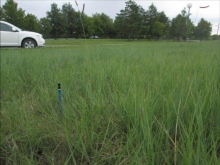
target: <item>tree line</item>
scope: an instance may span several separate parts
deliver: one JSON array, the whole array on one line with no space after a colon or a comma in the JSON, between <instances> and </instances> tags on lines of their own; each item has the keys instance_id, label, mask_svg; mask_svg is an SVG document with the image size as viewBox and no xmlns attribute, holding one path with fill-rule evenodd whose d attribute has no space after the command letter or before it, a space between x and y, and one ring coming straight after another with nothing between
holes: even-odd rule
<instances>
[{"instance_id":1,"label":"tree line","mask_svg":"<svg viewBox=\"0 0 220 165\"><path fill-rule=\"evenodd\" d=\"M34 14L25 14L25 11L18 7L17 3L12 0L7 0L5 4L0 9L0 19L13 24L24 30L35 31L43 34L44 38L81 38L93 36L98 36L101 38L113 38L142 39L155 39L157 40L161 38L166 39L185 40L189 38L192 39L198 39L202 40L210 37L212 29L211 23L202 18L196 27L190 19L185 8L174 18L170 20L163 11L159 12L153 2L146 11L142 6L138 5L132 0L126 1L126 7L117 14L114 21L107 15L103 13L94 13L91 17L79 11L76 11L70 3L64 3L60 9L56 3L52 3L50 11L46 11L46 17L38 19Z\"/></svg>"}]
</instances>

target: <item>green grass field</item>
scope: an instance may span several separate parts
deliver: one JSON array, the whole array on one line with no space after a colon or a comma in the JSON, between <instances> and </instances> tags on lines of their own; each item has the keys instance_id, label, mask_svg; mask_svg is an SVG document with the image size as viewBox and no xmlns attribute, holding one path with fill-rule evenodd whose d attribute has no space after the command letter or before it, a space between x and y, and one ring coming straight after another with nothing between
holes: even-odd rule
<instances>
[{"instance_id":1,"label":"green grass field","mask_svg":"<svg viewBox=\"0 0 220 165\"><path fill-rule=\"evenodd\" d=\"M220 165L220 46L219 42L161 42L114 40L47 40L45 48L30 49L6 48L1 49L1 118L0 164L9 165L109 165L123 165L127 164L138 165ZM57 96L57 83L62 84L62 115L59 111Z\"/></svg>"}]
</instances>

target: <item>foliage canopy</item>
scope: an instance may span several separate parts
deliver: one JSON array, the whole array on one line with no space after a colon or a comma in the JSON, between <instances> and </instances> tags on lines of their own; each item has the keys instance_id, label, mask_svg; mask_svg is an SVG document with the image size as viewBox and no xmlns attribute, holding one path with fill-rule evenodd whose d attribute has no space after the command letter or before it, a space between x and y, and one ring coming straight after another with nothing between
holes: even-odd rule
<instances>
[{"instance_id":1,"label":"foliage canopy","mask_svg":"<svg viewBox=\"0 0 220 165\"><path fill-rule=\"evenodd\" d=\"M174 18L170 20L163 11L159 12L153 2L146 11L142 6L138 5L135 1L131 0L125 2L126 5L124 9L121 9L114 20L104 13L96 13L90 16L83 14L79 11L76 11L70 3L63 3L61 10L56 3L52 3L50 11L46 11L46 17L38 19L34 14L25 14L25 11L18 7L17 3L12 0L6 0L6 2L0 9L0 19L11 23L23 29L33 31L40 32L47 38L81 38L99 35L100 38L139 38L137 39L146 38L151 39L153 38L158 40L160 37L174 38L178 40L184 40L192 37L200 39L208 39L212 30L211 24L204 19L202 19L197 26L194 26L188 15L185 8Z\"/></svg>"}]
</instances>

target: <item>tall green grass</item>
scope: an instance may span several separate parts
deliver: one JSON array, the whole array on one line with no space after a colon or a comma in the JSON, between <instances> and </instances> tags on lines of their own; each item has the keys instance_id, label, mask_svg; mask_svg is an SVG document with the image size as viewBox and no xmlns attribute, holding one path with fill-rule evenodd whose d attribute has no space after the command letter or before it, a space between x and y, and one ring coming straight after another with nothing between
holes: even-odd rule
<instances>
[{"instance_id":1,"label":"tall green grass","mask_svg":"<svg viewBox=\"0 0 220 165\"><path fill-rule=\"evenodd\" d=\"M218 42L201 42L197 43L191 42L162 42L156 43L146 42L133 42L122 45L97 45L70 47L54 47L28 50L24 49L1 49L1 129L0 158L3 164L55 164L59 165L68 164L95 164L99 165L126 164L143 164L156 165L160 164L207 165L220 164L220 48ZM57 83L62 84L63 104L63 115L59 113L57 98Z\"/></svg>"}]
</instances>

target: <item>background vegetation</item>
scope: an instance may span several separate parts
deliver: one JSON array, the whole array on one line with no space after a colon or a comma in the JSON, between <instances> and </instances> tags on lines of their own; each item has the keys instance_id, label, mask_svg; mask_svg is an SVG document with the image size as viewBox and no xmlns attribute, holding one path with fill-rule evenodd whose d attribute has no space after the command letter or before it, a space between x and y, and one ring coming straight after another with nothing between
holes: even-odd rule
<instances>
[{"instance_id":1,"label":"background vegetation","mask_svg":"<svg viewBox=\"0 0 220 165\"><path fill-rule=\"evenodd\" d=\"M49 40L47 48L29 49L1 49L1 113L0 164L19 164L23 165L52 164L60 165L67 164L87 165L96 164L100 165L139 164L211 165L220 163L220 101L220 69L219 42L148 42L144 41L132 42L124 42L127 40L118 40L117 45L113 45L110 40L88 40L86 45L84 40ZM63 106L63 113L60 115L57 100L57 85L60 81L62 86ZM73 42L70 46L59 46L58 42L63 43L64 41Z\"/></svg>"},{"instance_id":2,"label":"background vegetation","mask_svg":"<svg viewBox=\"0 0 220 165\"><path fill-rule=\"evenodd\" d=\"M182 40L186 40L187 38L204 40L205 39L209 39L212 31L211 23L202 18L196 26L188 17L185 7L174 19L170 20L163 11L159 12L154 4L151 4L147 10L142 7L137 5L134 1L130 0L126 2L126 7L119 12L114 20L110 18L110 17L103 13L96 13L91 16L93 17L88 16L80 11L76 11L70 3L64 3L60 10L55 2L51 4L51 10L46 12L46 17L38 19L34 14L25 14L25 11L18 7L18 4L13 1L15 0L7 0L0 10L0 19L7 21L23 29L42 33L45 38L84 38L84 34L82 24L83 23L86 36L88 38L92 36L98 36L101 38L125 38L129 39L134 38L144 39L142 38L152 39L152 38L157 40L160 38ZM212 39L219 39L214 35Z\"/></svg>"}]
</instances>

